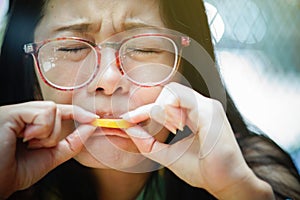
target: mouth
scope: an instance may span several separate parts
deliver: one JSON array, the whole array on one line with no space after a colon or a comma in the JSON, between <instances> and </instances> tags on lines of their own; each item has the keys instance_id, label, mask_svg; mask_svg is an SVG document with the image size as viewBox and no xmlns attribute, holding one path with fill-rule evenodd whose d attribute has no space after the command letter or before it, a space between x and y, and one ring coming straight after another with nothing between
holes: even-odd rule
<instances>
[{"instance_id":1,"label":"mouth","mask_svg":"<svg viewBox=\"0 0 300 200\"><path fill-rule=\"evenodd\" d=\"M129 138L129 137L123 129L128 128L135 125L121 118L111 114L105 113L97 113L100 118L94 120L94 121L90 123L97 128L95 131L94 136L117 136L123 138Z\"/></svg>"},{"instance_id":2,"label":"mouth","mask_svg":"<svg viewBox=\"0 0 300 200\"><path fill-rule=\"evenodd\" d=\"M93 135L94 136L115 136L128 139L130 138L126 133L124 130L117 128L110 128L98 127L95 131Z\"/></svg>"},{"instance_id":3,"label":"mouth","mask_svg":"<svg viewBox=\"0 0 300 200\"><path fill-rule=\"evenodd\" d=\"M104 113L106 114L102 113L97 115L101 117L95 120L90 124L98 128L95 131L94 136L117 136L123 138L130 138L124 130L124 129L137 125L144 127L148 125L150 120L148 120L135 124L129 122L115 115Z\"/></svg>"},{"instance_id":4,"label":"mouth","mask_svg":"<svg viewBox=\"0 0 300 200\"><path fill-rule=\"evenodd\" d=\"M100 119L96 119L91 123L92 125L97 127L112 128L128 128L133 126L135 125L123 119L115 119L109 118L111 119L106 118L102 118Z\"/></svg>"}]
</instances>

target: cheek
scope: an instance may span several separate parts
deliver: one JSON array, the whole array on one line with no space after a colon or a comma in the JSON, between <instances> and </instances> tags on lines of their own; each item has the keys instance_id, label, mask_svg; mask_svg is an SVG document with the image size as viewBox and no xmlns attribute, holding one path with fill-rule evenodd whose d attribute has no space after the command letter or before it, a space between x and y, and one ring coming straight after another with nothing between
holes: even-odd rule
<instances>
[{"instance_id":1,"label":"cheek","mask_svg":"<svg viewBox=\"0 0 300 200\"><path fill-rule=\"evenodd\" d=\"M72 104L72 92L65 91L61 91L53 88L49 86L45 83L39 78L38 79L42 94L44 100L54 101L54 102L62 104Z\"/></svg>"},{"instance_id":2,"label":"cheek","mask_svg":"<svg viewBox=\"0 0 300 200\"><path fill-rule=\"evenodd\" d=\"M163 88L158 86L156 87L137 87L132 90L131 90L129 99L132 105L136 105L134 106L137 107L147 104L155 102L155 101L159 95L162 89Z\"/></svg>"},{"instance_id":3,"label":"cheek","mask_svg":"<svg viewBox=\"0 0 300 200\"><path fill-rule=\"evenodd\" d=\"M162 87L138 87L133 91L131 92L130 101L130 102L134 102L135 107L138 107L147 104L155 102L155 101L159 95L162 89ZM150 120L143 128L147 131L159 141L164 142L167 138L169 134L169 131L157 122Z\"/></svg>"},{"instance_id":4,"label":"cheek","mask_svg":"<svg viewBox=\"0 0 300 200\"><path fill-rule=\"evenodd\" d=\"M43 99L43 100L52 101L62 104L72 104L72 92L58 90L51 87L44 82L41 77L38 71L37 72L37 68L35 65L35 71L41 91Z\"/></svg>"}]
</instances>

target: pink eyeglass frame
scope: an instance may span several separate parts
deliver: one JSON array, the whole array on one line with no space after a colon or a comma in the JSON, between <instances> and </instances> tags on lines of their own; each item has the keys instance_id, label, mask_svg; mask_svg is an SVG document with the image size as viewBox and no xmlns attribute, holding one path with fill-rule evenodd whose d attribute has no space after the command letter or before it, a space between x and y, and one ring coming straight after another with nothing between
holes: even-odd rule
<instances>
[{"instance_id":1,"label":"pink eyeglass frame","mask_svg":"<svg viewBox=\"0 0 300 200\"><path fill-rule=\"evenodd\" d=\"M150 87L157 86L161 85L171 78L178 67L179 62L181 54L182 48L189 46L191 41L188 36L180 36L171 34L153 33L145 33L141 34L138 34L124 39L119 42L106 42L98 44L98 45L88 40L78 37L63 37L55 38L33 43L29 43L24 45L23 49L26 54L30 54L33 56L36 67L38 72L44 83L45 83L49 86L58 90L65 91L72 91L83 87L89 84L96 76L99 69L100 64L101 60L101 48L105 47L109 47L115 49L116 63L122 75L126 74L122 68L119 57L119 51L121 46L127 41L131 39L142 37L153 36L157 36L164 37L172 41L175 45L177 52L177 57L172 71L168 77L164 80L158 83L151 85L146 85L140 84L131 79L130 77L126 76L126 78L136 85L143 87ZM48 43L55 41L59 41L61 40L73 40L82 42L87 44L91 46L96 53L97 58L97 63L95 67L95 70L89 79L82 84L78 86L68 87L64 87L58 86L48 81L42 72L38 59L38 54L41 47Z\"/></svg>"}]
</instances>

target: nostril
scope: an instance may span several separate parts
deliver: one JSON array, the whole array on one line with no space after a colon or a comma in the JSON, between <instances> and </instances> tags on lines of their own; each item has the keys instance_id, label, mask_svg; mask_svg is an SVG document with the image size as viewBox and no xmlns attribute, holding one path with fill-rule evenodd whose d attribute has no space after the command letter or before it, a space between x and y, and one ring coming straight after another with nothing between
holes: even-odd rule
<instances>
[{"instance_id":1,"label":"nostril","mask_svg":"<svg viewBox=\"0 0 300 200\"><path fill-rule=\"evenodd\" d=\"M113 87L105 89L101 87L98 87L96 90L96 92L101 92L103 94L108 95L112 95L114 93L122 93L123 90L122 87L118 87L114 88Z\"/></svg>"},{"instance_id":2,"label":"nostril","mask_svg":"<svg viewBox=\"0 0 300 200\"><path fill-rule=\"evenodd\" d=\"M104 89L102 88L97 88L96 91L101 92L99 91L104 91Z\"/></svg>"}]
</instances>

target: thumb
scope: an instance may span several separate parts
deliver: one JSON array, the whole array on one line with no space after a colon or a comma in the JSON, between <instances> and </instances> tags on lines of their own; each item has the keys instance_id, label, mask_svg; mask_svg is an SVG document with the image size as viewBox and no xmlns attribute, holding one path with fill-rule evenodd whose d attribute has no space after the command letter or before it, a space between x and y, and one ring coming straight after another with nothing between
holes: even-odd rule
<instances>
[{"instance_id":1,"label":"thumb","mask_svg":"<svg viewBox=\"0 0 300 200\"><path fill-rule=\"evenodd\" d=\"M158 141L151 135L145 131L142 127L138 126L134 126L129 128L125 130L131 139L135 144L139 150L141 154L142 154L146 157L162 165L167 167L169 166L181 157L184 151L179 150L182 148L177 148L177 144L173 145L166 144Z\"/></svg>"},{"instance_id":2,"label":"thumb","mask_svg":"<svg viewBox=\"0 0 300 200\"><path fill-rule=\"evenodd\" d=\"M76 130L58 143L57 146L50 148L42 148L37 150L29 151L29 155L23 157L23 162L26 163L25 167L18 168L21 170L20 174L24 174L28 175L28 179L31 180L25 184L31 183L31 184L36 182L50 171L59 165L75 156L80 152L84 145L84 142L91 136L95 129L95 127L88 125L80 125ZM33 169L37 169L31 174L26 173Z\"/></svg>"},{"instance_id":3,"label":"thumb","mask_svg":"<svg viewBox=\"0 0 300 200\"><path fill-rule=\"evenodd\" d=\"M68 160L75 156L80 152L83 147L86 140L92 135L96 128L96 127L90 125L84 124L86 125L81 125L73 132L64 139L60 141L56 147L52 149L53 160L55 164L54 168L55 167Z\"/></svg>"}]
</instances>

